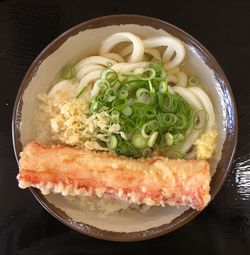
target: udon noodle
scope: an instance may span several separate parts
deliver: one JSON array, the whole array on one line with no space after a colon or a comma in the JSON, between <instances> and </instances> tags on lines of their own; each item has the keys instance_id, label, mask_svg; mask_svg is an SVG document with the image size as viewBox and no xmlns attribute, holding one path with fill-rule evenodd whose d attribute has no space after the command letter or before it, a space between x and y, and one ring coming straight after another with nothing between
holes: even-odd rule
<instances>
[{"instance_id":1,"label":"udon noodle","mask_svg":"<svg viewBox=\"0 0 250 255\"><path fill-rule=\"evenodd\" d=\"M210 158L214 150L217 136L215 117L213 106L208 96L199 82L199 78L194 76L190 76L182 70L182 64L185 59L185 49L182 42L177 38L170 36L161 36L145 39L143 39L129 32L120 32L111 35L102 42L97 55L84 58L75 65L71 67L75 75L64 78L54 85L47 95L40 95L41 105L43 112L49 112L50 126L52 137L55 141L64 144L82 146L94 150L107 150L107 148L100 145L99 141L104 137L100 133L95 133L96 139L93 139L94 129L100 129L104 128L107 115L105 111L99 114L93 114L89 118L88 111L88 106L93 98L99 94L101 89L100 84L100 78L105 70L110 69L118 74L120 82L126 78L126 74L135 75L141 75L146 69L150 67L152 60L156 60L161 64L166 75L165 80L168 86L168 92L173 95L177 95L184 99L193 110L196 120L201 128L196 128L191 124L186 133L184 141L176 147L181 154L188 158L202 158L206 159ZM124 140L125 134L121 130L113 125L109 127L110 134L120 135ZM59 95L64 95L62 100L58 102ZM74 130L71 129L73 124L78 127ZM75 137L70 140L68 136ZM78 137L75 133L81 133ZM57 107L55 99L58 103Z\"/></svg>"}]
</instances>

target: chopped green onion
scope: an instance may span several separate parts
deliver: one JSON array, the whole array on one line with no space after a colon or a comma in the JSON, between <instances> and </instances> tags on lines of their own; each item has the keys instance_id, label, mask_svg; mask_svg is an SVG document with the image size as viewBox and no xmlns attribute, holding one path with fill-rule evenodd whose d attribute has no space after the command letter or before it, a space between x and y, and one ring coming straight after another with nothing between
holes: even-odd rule
<instances>
[{"instance_id":1,"label":"chopped green onion","mask_svg":"<svg viewBox=\"0 0 250 255\"><path fill-rule=\"evenodd\" d=\"M158 122L156 120L152 120L148 122L148 125L147 125L150 130L153 131L158 129Z\"/></svg>"},{"instance_id":2,"label":"chopped green onion","mask_svg":"<svg viewBox=\"0 0 250 255\"><path fill-rule=\"evenodd\" d=\"M139 118L144 114L146 105L142 103L135 103L131 104L132 109L136 118Z\"/></svg>"},{"instance_id":3,"label":"chopped green onion","mask_svg":"<svg viewBox=\"0 0 250 255\"><path fill-rule=\"evenodd\" d=\"M180 114L176 114L177 120L177 129L181 130L185 129L185 128L187 124L187 120L184 114L178 113Z\"/></svg>"},{"instance_id":4,"label":"chopped green onion","mask_svg":"<svg viewBox=\"0 0 250 255\"><path fill-rule=\"evenodd\" d=\"M188 86L198 86L200 83L199 78L196 76L190 76L188 80Z\"/></svg>"},{"instance_id":5,"label":"chopped green onion","mask_svg":"<svg viewBox=\"0 0 250 255\"><path fill-rule=\"evenodd\" d=\"M120 122L120 126L121 126L123 131L128 135L131 135L129 134L134 132L135 124L131 119L127 118L125 119L119 119L121 120Z\"/></svg>"},{"instance_id":6,"label":"chopped green onion","mask_svg":"<svg viewBox=\"0 0 250 255\"><path fill-rule=\"evenodd\" d=\"M162 115L163 121L165 126L168 127L175 126L176 122L177 122L177 118L175 114L171 113L165 113L163 114Z\"/></svg>"},{"instance_id":7,"label":"chopped green onion","mask_svg":"<svg viewBox=\"0 0 250 255\"><path fill-rule=\"evenodd\" d=\"M146 68L141 74L141 78L144 80L153 80L151 79L155 78L156 74L155 70L151 68Z\"/></svg>"},{"instance_id":8,"label":"chopped green onion","mask_svg":"<svg viewBox=\"0 0 250 255\"><path fill-rule=\"evenodd\" d=\"M113 110L111 113L111 117L112 121L118 123L119 121L119 116L120 114L117 110Z\"/></svg>"},{"instance_id":9,"label":"chopped green onion","mask_svg":"<svg viewBox=\"0 0 250 255\"><path fill-rule=\"evenodd\" d=\"M167 150L166 155L167 157L174 158L180 158L180 159L184 158L184 157L183 153L182 153L174 148L171 148Z\"/></svg>"},{"instance_id":10,"label":"chopped green onion","mask_svg":"<svg viewBox=\"0 0 250 255\"><path fill-rule=\"evenodd\" d=\"M107 67L110 68L113 66L112 62L107 62Z\"/></svg>"},{"instance_id":11,"label":"chopped green onion","mask_svg":"<svg viewBox=\"0 0 250 255\"><path fill-rule=\"evenodd\" d=\"M117 73L111 69L109 68L105 69L104 69L101 75L101 79L105 82L108 82L111 86L115 84L117 82L118 78Z\"/></svg>"},{"instance_id":12,"label":"chopped green onion","mask_svg":"<svg viewBox=\"0 0 250 255\"><path fill-rule=\"evenodd\" d=\"M143 149L142 153L143 157L147 157L151 156L152 152L152 149L148 147L144 149Z\"/></svg>"},{"instance_id":13,"label":"chopped green onion","mask_svg":"<svg viewBox=\"0 0 250 255\"><path fill-rule=\"evenodd\" d=\"M158 127L161 129L163 129L165 127L165 123L163 117L163 113L160 112L156 114L156 119L158 123Z\"/></svg>"},{"instance_id":14,"label":"chopped green onion","mask_svg":"<svg viewBox=\"0 0 250 255\"><path fill-rule=\"evenodd\" d=\"M116 97L116 90L114 88L110 88L108 89L107 89L104 95L104 101L108 102L112 102Z\"/></svg>"},{"instance_id":15,"label":"chopped green onion","mask_svg":"<svg viewBox=\"0 0 250 255\"><path fill-rule=\"evenodd\" d=\"M93 101L91 104L90 108L90 112L94 112L98 107L98 102L97 101Z\"/></svg>"},{"instance_id":16,"label":"chopped green onion","mask_svg":"<svg viewBox=\"0 0 250 255\"><path fill-rule=\"evenodd\" d=\"M159 92L163 94L167 92L168 90L168 86L166 81L161 81L159 84Z\"/></svg>"},{"instance_id":17,"label":"chopped green onion","mask_svg":"<svg viewBox=\"0 0 250 255\"><path fill-rule=\"evenodd\" d=\"M126 116L130 116L132 113L132 108L129 106L128 106L121 112Z\"/></svg>"},{"instance_id":18,"label":"chopped green onion","mask_svg":"<svg viewBox=\"0 0 250 255\"><path fill-rule=\"evenodd\" d=\"M161 111L166 112L176 112L177 106L177 101L178 103L177 97L169 93L164 94L158 93L157 93L159 104L159 108L160 106Z\"/></svg>"},{"instance_id":19,"label":"chopped green onion","mask_svg":"<svg viewBox=\"0 0 250 255\"><path fill-rule=\"evenodd\" d=\"M172 145L174 140L172 134L170 133L166 133L165 136L165 138L167 145Z\"/></svg>"},{"instance_id":20,"label":"chopped green onion","mask_svg":"<svg viewBox=\"0 0 250 255\"><path fill-rule=\"evenodd\" d=\"M98 93L91 98L89 110L89 114L100 113L105 110L107 118L107 126L103 129L97 129L97 140L106 143L108 149L113 150L119 155L137 158L142 156L146 157L152 154L153 148L158 149L164 155L181 156L174 146L178 146L184 141L187 131L190 127L191 123L198 124L201 113L194 115L192 109L188 103L180 96L171 92L170 88L166 82L166 74L160 62L157 61L150 64L150 68L146 68L141 74L122 74L116 73L110 68L106 68L102 73L100 79L96 81L95 86L99 86ZM119 130L112 134L109 128L112 125L119 125Z\"/></svg>"},{"instance_id":21,"label":"chopped green onion","mask_svg":"<svg viewBox=\"0 0 250 255\"><path fill-rule=\"evenodd\" d=\"M167 78L167 74L166 71L162 69L161 71L160 78L161 78L165 80Z\"/></svg>"},{"instance_id":22,"label":"chopped green onion","mask_svg":"<svg viewBox=\"0 0 250 255\"><path fill-rule=\"evenodd\" d=\"M161 62L157 59L152 59L149 67L155 71L156 75L156 77L165 78L166 78L166 72L163 69ZM162 76L164 76L165 74L165 77Z\"/></svg>"},{"instance_id":23,"label":"chopped green onion","mask_svg":"<svg viewBox=\"0 0 250 255\"><path fill-rule=\"evenodd\" d=\"M117 146L118 141L116 137L117 136L111 135L108 140L107 142L107 146L108 148L113 150L113 148L114 150Z\"/></svg>"},{"instance_id":24,"label":"chopped green onion","mask_svg":"<svg viewBox=\"0 0 250 255\"><path fill-rule=\"evenodd\" d=\"M151 135L146 132L151 130L146 130L149 122L148 122L144 124L141 129L141 135L145 138L149 138L150 136Z\"/></svg>"},{"instance_id":25,"label":"chopped green onion","mask_svg":"<svg viewBox=\"0 0 250 255\"><path fill-rule=\"evenodd\" d=\"M155 143L158 136L158 132L153 132L155 133L152 133L148 140L147 144L149 147L153 147L153 146Z\"/></svg>"},{"instance_id":26,"label":"chopped green onion","mask_svg":"<svg viewBox=\"0 0 250 255\"><path fill-rule=\"evenodd\" d=\"M124 110L127 106L128 104L128 100L126 99L117 99L113 101L112 104L113 108L119 111L120 111Z\"/></svg>"},{"instance_id":27,"label":"chopped green onion","mask_svg":"<svg viewBox=\"0 0 250 255\"><path fill-rule=\"evenodd\" d=\"M74 66L72 65L66 65L61 69L60 74L61 79L66 80L71 80L76 78L76 70Z\"/></svg>"},{"instance_id":28,"label":"chopped green onion","mask_svg":"<svg viewBox=\"0 0 250 255\"><path fill-rule=\"evenodd\" d=\"M149 88L151 93L155 93L155 90L152 84L151 80L148 80Z\"/></svg>"},{"instance_id":29,"label":"chopped green onion","mask_svg":"<svg viewBox=\"0 0 250 255\"><path fill-rule=\"evenodd\" d=\"M148 118L153 118L156 114L156 109L148 108L150 109L146 109L144 114L146 114L144 115Z\"/></svg>"},{"instance_id":30,"label":"chopped green onion","mask_svg":"<svg viewBox=\"0 0 250 255\"><path fill-rule=\"evenodd\" d=\"M125 132L121 131L123 132L120 132L120 136L125 140L127 140L127 134L126 136Z\"/></svg>"},{"instance_id":31,"label":"chopped green onion","mask_svg":"<svg viewBox=\"0 0 250 255\"><path fill-rule=\"evenodd\" d=\"M179 134L175 134L173 137L173 144L175 145L179 145L183 143L185 139L184 135L180 133Z\"/></svg>"},{"instance_id":32,"label":"chopped green onion","mask_svg":"<svg viewBox=\"0 0 250 255\"><path fill-rule=\"evenodd\" d=\"M100 92L102 93L106 93L105 92L109 87L108 83L106 82L102 82L98 84L100 88Z\"/></svg>"},{"instance_id":33,"label":"chopped green onion","mask_svg":"<svg viewBox=\"0 0 250 255\"><path fill-rule=\"evenodd\" d=\"M127 91L126 87L121 88L118 92L118 97L122 99L127 98L129 94L128 89Z\"/></svg>"},{"instance_id":34,"label":"chopped green onion","mask_svg":"<svg viewBox=\"0 0 250 255\"><path fill-rule=\"evenodd\" d=\"M141 88L136 91L136 96L139 101L140 102L146 104L148 104L150 101L150 93L147 89L143 88Z\"/></svg>"},{"instance_id":35,"label":"chopped green onion","mask_svg":"<svg viewBox=\"0 0 250 255\"><path fill-rule=\"evenodd\" d=\"M77 99L82 96L86 88L85 86L76 96Z\"/></svg>"},{"instance_id":36,"label":"chopped green onion","mask_svg":"<svg viewBox=\"0 0 250 255\"><path fill-rule=\"evenodd\" d=\"M147 141L144 137L143 138L141 134L137 133L132 137L132 142L135 147L141 149L145 148L147 145Z\"/></svg>"}]
</instances>

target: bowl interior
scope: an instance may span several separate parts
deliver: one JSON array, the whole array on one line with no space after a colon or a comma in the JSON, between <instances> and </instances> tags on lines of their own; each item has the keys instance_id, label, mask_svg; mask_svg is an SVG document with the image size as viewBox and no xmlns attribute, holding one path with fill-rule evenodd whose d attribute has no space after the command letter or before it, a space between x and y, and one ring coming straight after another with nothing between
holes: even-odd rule
<instances>
[{"instance_id":1,"label":"bowl interior","mask_svg":"<svg viewBox=\"0 0 250 255\"><path fill-rule=\"evenodd\" d=\"M195 72L200 72L200 77L204 77L202 83L207 85L207 93L214 98L213 102L217 110L216 114L220 127L221 133L221 148L217 150L214 166L214 168L220 158L216 171L213 176L211 184L211 192L210 192L212 199L216 195L225 179L230 166L235 149L237 138L237 120L235 104L229 84L220 66L208 51L204 47L188 34L176 27L165 22L152 18L142 16L128 15L117 15L113 16L108 16L88 21L78 25L67 31L50 44L38 57L33 63L24 78L17 96L13 114L13 134L14 146L17 160L23 144L36 137L35 130L33 127L34 117L33 107L29 106L35 106L35 97L38 93L45 92L52 83L56 79L55 74L61 69L60 61L64 64L68 62L74 62L86 54L93 54L98 47L100 39L115 31L121 30L134 32L146 37L151 33L160 35L166 31L182 40L186 45L190 65L184 67L188 69L192 66ZM36 189L30 189L41 204L53 215L65 224L82 233L102 239L121 241L130 241L141 240L155 237L172 231L188 222L199 213L191 209L183 209L179 214L175 212L175 216L168 221L160 222L155 228L152 224L147 230L134 230L128 233L124 232L109 231L94 227L90 225L77 222L69 218L64 212L53 205ZM91 38L84 48L81 46L85 38ZM80 50L72 53L71 49L73 45ZM110 29L93 30L109 26ZM137 24L137 26L133 25L121 26L123 24Z\"/></svg>"}]
</instances>

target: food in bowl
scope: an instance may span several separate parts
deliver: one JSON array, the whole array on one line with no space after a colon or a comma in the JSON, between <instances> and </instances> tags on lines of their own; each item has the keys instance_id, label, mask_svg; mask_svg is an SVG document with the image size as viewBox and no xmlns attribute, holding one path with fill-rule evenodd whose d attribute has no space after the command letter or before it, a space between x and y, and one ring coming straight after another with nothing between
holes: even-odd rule
<instances>
[{"instance_id":1,"label":"food in bowl","mask_svg":"<svg viewBox=\"0 0 250 255\"><path fill-rule=\"evenodd\" d=\"M32 186L38 188L45 194L52 192L73 196L77 195L105 197L151 206L178 205L187 205L198 210L204 209L210 199L209 190L210 174L208 160L212 155L216 144L217 131L213 106L207 94L202 88L198 77L190 76L180 69L185 57L185 48L179 39L169 36L154 37L143 40L131 32L122 32L113 34L104 40L99 50L99 55L84 58L75 65L65 65L60 72L60 79L47 94L38 95L41 113L46 115L52 140L61 146L47 147L35 142L28 143L21 154L19 179L19 187L24 188ZM117 45L128 41L133 43L123 48L114 50Z\"/></svg>"},{"instance_id":2,"label":"food in bowl","mask_svg":"<svg viewBox=\"0 0 250 255\"><path fill-rule=\"evenodd\" d=\"M86 30L69 38L54 52L42 62L23 94L22 121L20 128L23 151L20 162L20 186L25 187L30 186L39 187L45 195L42 200L47 200L63 211L76 222L80 222L103 229L119 232L141 231L168 223L180 215L191 206L198 210L204 209L209 200L209 183L220 157L224 140L220 101L214 86L216 83L213 72L196 54L191 47L160 29L136 25L119 25ZM132 173L127 167L127 162L141 163L143 168L150 162L164 162L164 169L170 163L171 167L164 171L158 166L156 185L152 185L155 180L149 178L149 187L156 191L155 198L152 192L148 195L145 188L130 184L132 188L137 187L138 194L127 191L119 199L118 190L112 190L106 174L101 186L107 187L111 192L95 189L94 181L90 181L86 188L79 187L84 195L77 188L71 186L68 174L73 175L69 171L63 172L61 167L67 160L63 160L65 152L70 150L73 155L86 152L95 161L90 161L91 169L86 168L87 161L83 162L86 170L85 174L93 173L92 164L106 155L112 158L123 160L121 178ZM168 46L158 46L153 49L146 49L141 62L130 63L133 50L129 43L123 42L113 46L112 50L101 54L98 51L104 39L116 34L129 33L143 41L165 37L177 42L180 47L172 53L169 63L173 60L178 50L184 49L184 57L177 66L168 69L161 59ZM184 188L180 190L177 181L172 187L171 194L183 197L183 201L166 195L159 184L163 174L169 173L168 180L170 180L174 168L180 162L189 162L178 169L178 179ZM208 102L212 101L212 112L215 111L215 119L208 117L210 112L202 107L199 113L190 102L190 93L186 97L182 89L191 93L197 100L203 91L208 98ZM185 178L193 184L195 176L191 174L192 178L186 178L187 165L193 170L191 163L200 163L195 185L191 185L194 193L184 186ZM117 75L117 83L135 83L135 78L141 87L135 87L133 91L120 90L116 84L102 83L102 77L113 83ZM146 65L126 71L113 70L116 65L140 64L142 62ZM85 63L90 66L81 71L78 67L81 61L99 61L106 58L109 62ZM167 121L179 130L164 130L162 123L159 129L156 124ZM168 112L164 106L169 101L174 102L171 106L182 105L174 112ZM50 155L40 166L29 164L43 157L46 153ZM28 172L23 171L24 180L21 180L22 169L24 165L35 168ZM61 179L50 178L54 175L68 178L66 188ZM111 118L106 122L107 114L99 110L102 103ZM118 95L119 90L119 104L114 103L113 93ZM80 183L76 174L71 181L75 184ZM195 138L189 137L190 148L187 142L190 131ZM127 125L120 125L119 120L126 120ZM80 87L82 79L76 77L82 74L85 78ZM78 164L74 155L72 162L74 166ZM105 214L105 222L97 218ZM90 79L89 86L82 86L88 79ZM127 182L111 182L112 186L116 183L122 185ZM116 169L106 169L110 175ZM79 129L83 136L78 136L79 132L71 132ZM111 160L103 160L104 164L109 164ZM92 74L98 77L91 80ZM150 108L146 115L144 110ZM117 108L111 110L109 106ZM147 121L150 116L152 122ZM97 168L99 174L100 164ZM150 97L154 93L156 97ZM178 120L174 116L178 114ZM153 163L149 167L155 167ZM190 206L178 206L186 204ZM138 116L142 117L140 122ZM138 127L134 127L134 122Z\"/></svg>"}]
</instances>

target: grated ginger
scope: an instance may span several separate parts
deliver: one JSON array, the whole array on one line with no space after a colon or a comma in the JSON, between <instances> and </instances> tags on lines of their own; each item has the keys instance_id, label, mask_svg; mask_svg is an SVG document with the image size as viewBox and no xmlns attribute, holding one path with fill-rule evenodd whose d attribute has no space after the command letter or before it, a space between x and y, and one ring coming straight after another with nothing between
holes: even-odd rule
<instances>
[{"instance_id":1,"label":"grated ginger","mask_svg":"<svg viewBox=\"0 0 250 255\"><path fill-rule=\"evenodd\" d=\"M218 134L216 129L214 128L209 130L200 136L194 143L195 146L196 144L197 158L200 159L210 159L215 149L216 143L216 139Z\"/></svg>"}]
</instances>

